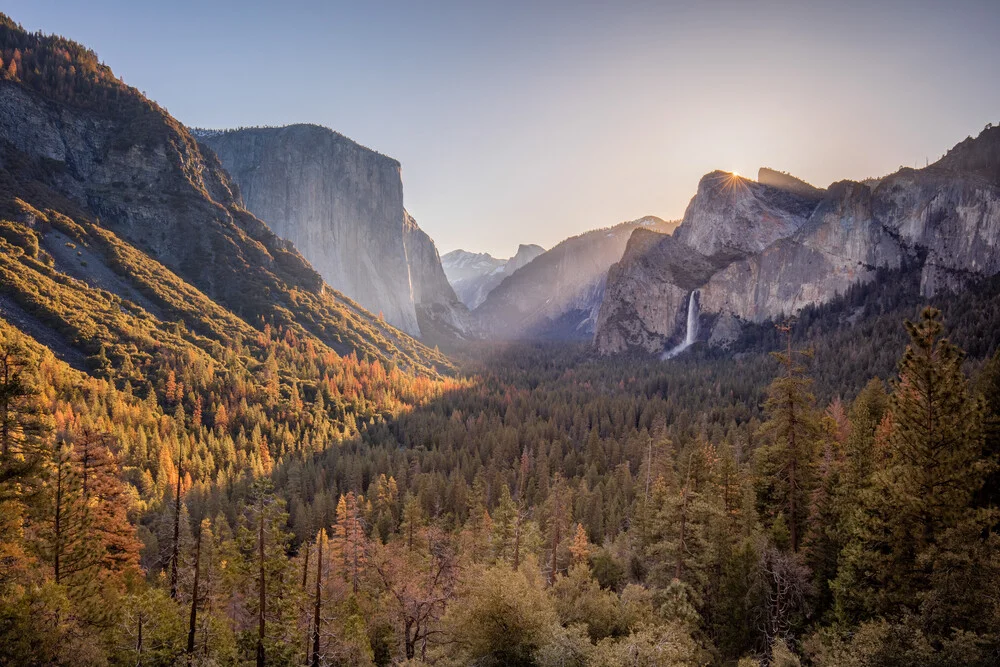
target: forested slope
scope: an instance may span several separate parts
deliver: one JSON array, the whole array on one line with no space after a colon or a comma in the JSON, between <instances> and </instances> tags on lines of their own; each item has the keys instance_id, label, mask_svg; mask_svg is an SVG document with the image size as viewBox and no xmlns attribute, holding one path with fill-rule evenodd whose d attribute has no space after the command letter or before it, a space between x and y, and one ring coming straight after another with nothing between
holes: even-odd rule
<instances>
[{"instance_id":1,"label":"forested slope","mask_svg":"<svg viewBox=\"0 0 1000 667\"><path fill-rule=\"evenodd\" d=\"M889 273L777 329L772 322L750 329L725 353L697 345L668 364L637 358L596 359L588 345L486 345L467 348L458 378L441 377L452 364L317 284L307 264L227 195L225 177L163 112L119 83L81 46L0 27L4 77L0 98L40 115L0 117L7 134L0 179L0 664L91 665L579 665L993 665L1000 654L997 454L1000 450L999 283L986 281L959 295L939 294L924 313L916 266ZM108 122L99 152L64 144L66 127L99 127ZM117 159L151 178L141 187L108 176ZM62 119L27 131L15 119Z\"/></svg>"}]
</instances>

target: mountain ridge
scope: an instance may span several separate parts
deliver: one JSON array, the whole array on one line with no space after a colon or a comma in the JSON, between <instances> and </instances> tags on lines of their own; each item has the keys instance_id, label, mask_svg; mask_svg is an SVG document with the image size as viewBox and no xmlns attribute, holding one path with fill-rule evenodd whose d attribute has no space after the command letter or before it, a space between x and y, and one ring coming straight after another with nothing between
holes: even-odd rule
<instances>
[{"instance_id":1,"label":"mountain ridge","mask_svg":"<svg viewBox=\"0 0 1000 667\"><path fill-rule=\"evenodd\" d=\"M656 354L680 340L686 314L682 310L691 291L698 289L702 317L712 316L716 323L702 335L713 344L726 345L739 329L739 321L760 321L794 313L806 305L822 303L858 282L873 280L878 267L895 268L920 256L923 263L922 288L926 297L942 289L962 289L971 277L992 275L1000 271L1000 173L995 156L1000 142L999 129L988 126L978 137L961 142L939 161L922 169L905 168L868 184L841 180L825 190L803 188L795 177L782 176L781 182L790 182L798 201L759 197L777 188L714 172L704 177L673 239L644 239L628 246L621 261L609 272L609 286L594 341L599 354L612 354L634 349ZM695 281L678 280L674 275L692 261L691 254L723 259ZM774 170L768 170L766 180L774 181Z\"/></svg>"},{"instance_id":2,"label":"mountain ridge","mask_svg":"<svg viewBox=\"0 0 1000 667\"><path fill-rule=\"evenodd\" d=\"M525 244L521 243L514 255L506 259L493 258L489 253L473 253L459 249L446 254L442 259L442 265L449 280L458 296L468 308L475 309L487 298L490 292L502 283L504 279L545 251L541 246L534 244Z\"/></svg>"}]
</instances>

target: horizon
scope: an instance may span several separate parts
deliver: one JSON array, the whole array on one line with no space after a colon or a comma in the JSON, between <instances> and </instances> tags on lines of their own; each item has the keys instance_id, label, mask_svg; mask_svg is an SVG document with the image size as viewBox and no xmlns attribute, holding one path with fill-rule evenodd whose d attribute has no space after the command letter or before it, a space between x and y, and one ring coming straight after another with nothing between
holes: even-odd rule
<instances>
[{"instance_id":1,"label":"horizon","mask_svg":"<svg viewBox=\"0 0 1000 667\"><path fill-rule=\"evenodd\" d=\"M363 7L299 1L275 13L262 4L218 2L207 8L184 2L165 8L136 7L119 0L104 0L82 7L59 0L41 0L10 15L28 30L66 36L94 50L113 71L190 127L219 128L310 123L323 126L401 162L406 207L443 254L459 248L509 258L523 242L549 248L574 235L651 215L667 220L680 219L703 174L719 169L755 177L760 166L781 170L822 188L837 180L881 177L903 166L922 167L999 117L1000 95L991 66L1000 56L1000 19L987 1L942 8L931 3L841 4L831 9L766 2L750 7L737 3L634 3L620 9L555 2L542 6L468 7L442 2L434 10L392 3Z\"/></svg>"}]
</instances>

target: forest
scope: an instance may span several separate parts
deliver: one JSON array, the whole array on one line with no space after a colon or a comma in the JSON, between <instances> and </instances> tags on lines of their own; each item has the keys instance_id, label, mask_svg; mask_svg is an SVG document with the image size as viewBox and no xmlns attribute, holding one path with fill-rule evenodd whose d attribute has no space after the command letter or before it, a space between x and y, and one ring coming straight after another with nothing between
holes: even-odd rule
<instances>
[{"instance_id":1,"label":"forest","mask_svg":"<svg viewBox=\"0 0 1000 667\"><path fill-rule=\"evenodd\" d=\"M997 454L1000 449L1000 361L974 309L953 298L941 310L913 308L904 280L890 280L804 313L791 325L749 332L743 351L730 358L696 347L690 358L667 363L594 359L586 345L527 344L459 352L460 376L410 385L374 364L332 357L279 374L267 359L255 372L263 380L226 386L197 355L171 357L164 377L133 388L131 370L109 365L79 372L6 324L0 326L0 664L402 665L995 665L1000 645ZM896 318L875 343L846 350L843 313L868 308L867 323ZM376 415L343 426L345 396L402 396ZM275 353L295 340L266 333L255 343ZM872 376L887 348L896 357L882 377ZM950 340L962 341L978 353L970 358ZM985 285L976 302L989 304L993 290ZM323 388L303 396L300 384ZM899 312L914 313L904 329Z\"/></svg>"},{"instance_id":2,"label":"forest","mask_svg":"<svg viewBox=\"0 0 1000 667\"><path fill-rule=\"evenodd\" d=\"M115 130L105 154L161 146L171 148L162 210L180 216L158 248L144 245L65 194L70 165L0 143L0 646L0 665L237 665L538 667L1000 665L1000 278L984 280L959 293L921 297L921 265L879 271L874 280L780 322L747 323L728 350L697 344L669 363L636 356L600 358L589 342L462 343L441 351L409 338L333 290L234 199L208 197L227 183L183 126L101 64L93 52L67 39L29 33L0 15L0 89L32 94L61 112L86 112ZM122 181L108 185L148 204L160 201ZM180 215L203 206L212 216Z\"/></svg>"}]
</instances>

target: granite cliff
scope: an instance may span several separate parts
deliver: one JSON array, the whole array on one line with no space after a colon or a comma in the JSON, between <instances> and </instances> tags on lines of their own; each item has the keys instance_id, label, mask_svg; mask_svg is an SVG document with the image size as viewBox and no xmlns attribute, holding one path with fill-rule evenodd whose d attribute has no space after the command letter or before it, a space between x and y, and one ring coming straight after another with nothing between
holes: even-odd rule
<instances>
[{"instance_id":1,"label":"granite cliff","mask_svg":"<svg viewBox=\"0 0 1000 667\"><path fill-rule=\"evenodd\" d=\"M388 322L413 335L434 335L444 330L460 336L468 331L468 314L445 278L434 243L405 211L399 162L362 146L333 130L313 125L295 125L278 128L257 128L223 131L195 130L196 136L214 151L237 185L247 209L270 225L276 234L296 245L328 284L341 291L372 312L381 313Z\"/></svg>"},{"instance_id":2,"label":"granite cliff","mask_svg":"<svg viewBox=\"0 0 1000 667\"><path fill-rule=\"evenodd\" d=\"M696 290L702 340L723 346L738 334L740 321L759 321L793 314L806 305L825 302L856 283L873 280L877 269L921 262L923 268L921 288L926 297L942 289L961 289L974 279L1000 273L1000 128L987 127L977 138L964 141L938 161L923 169L904 169L872 182L841 181L822 191L786 174L763 168L757 182L717 171L704 177L676 232L671 236L636 230L620 262L611 268L595 337L596 349L604 355L632 350L659 354L684 338L689 295Z\"/></svg>"}]
</instances>

